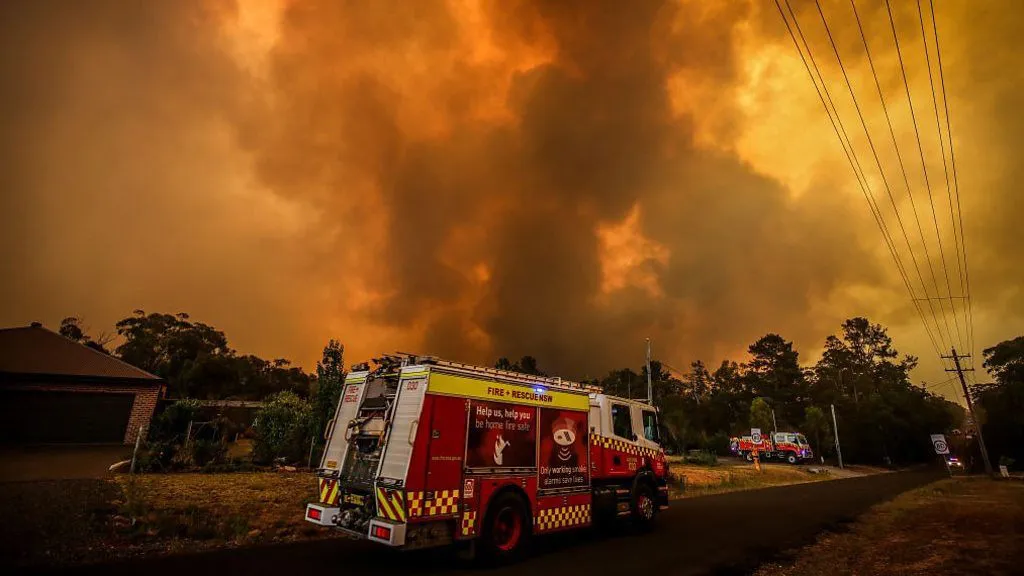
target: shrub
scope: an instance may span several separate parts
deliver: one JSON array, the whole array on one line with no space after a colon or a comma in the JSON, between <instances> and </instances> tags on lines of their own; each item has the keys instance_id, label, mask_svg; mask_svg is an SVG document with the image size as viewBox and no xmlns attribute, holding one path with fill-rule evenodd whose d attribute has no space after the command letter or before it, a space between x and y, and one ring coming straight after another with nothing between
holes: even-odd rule
<instances>
[{"instance_id":1,"label":"shrub","mask_svg":"<svg viewBox=\"0 0 1024 576\"><path fill-rule=\"evenodd\" d=\"M719 431L705 441L703 448L708 451L716 455L730 455L730 439L728 435L721 431Z\"/></svg>"},{"instance_id":2,"label":"shrub","mask_svg":"<svg viewBox=\"0 0 1024 576\"><path fill-rule=\"evenodd\" d=\"M718 461L717 455L714 452L706 450L692 450L686 455L685 459L686 463L699 465L710 466L717 465Z\"/></svg>"},{"instance_id":3,"label":"shrub","mask_svg":"<svg viewBox=\"0 0 1024 576\"><path fill-rule=\"evenodd\" d=\"M313 416L312 405L288 390L270 397L264 406L257 414L254 426L253 458L256 463L268 463L281 458L286 462L304 462L308 454Z\"/></svg>"},{"instance_id":4,"label":"shrub","mask_svg":"<svg viewBox=\"0 0 1024 576\"><path fill-rule=\"evenodd\" d=\"M184 399L169 405L159 414L153 418L147 438L152 442L172 442L183 443L188 427L189 422L196 420L199 414L200 408L198 401L189 399Z\"/></svg>"},{"instance_id":5,"label":"shrub","mask_svg":"<svg viewBox=\"0 0 1024 576\"><path fill-rule=\"evenodd\" d=\"M192 465L202 467L215 462L221 462L226 459L227 451L227 446L222 442L218 440L196 439L189 446L189 455Z\"/></svg>"}]
</instances>

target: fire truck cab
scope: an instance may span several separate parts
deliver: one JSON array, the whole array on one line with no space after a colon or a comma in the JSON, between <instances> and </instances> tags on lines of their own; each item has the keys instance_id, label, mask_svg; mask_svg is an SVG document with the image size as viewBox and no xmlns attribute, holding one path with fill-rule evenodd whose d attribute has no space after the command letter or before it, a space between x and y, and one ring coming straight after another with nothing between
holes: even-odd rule
<instances>
[{"instance_id":1,"label":"fire truck cab","mask_svg":"<svg viewBox=\"0 0 1024 576\"><path fill-rule=\"evenodd\" d=\"M375 368L350 372L345 379L335 418L327 425L327 447L317 470L319 502L307 504L305 520L390 546L409 549L458 543L492 558L508 559L519 554L534 535L573 529L623 518L645 529L668 504L667 466L659 440L658 413L650 404L606 395L595 389L558 378L540 377L403 354L377 359Z\"/></svg>"}]
</instances>

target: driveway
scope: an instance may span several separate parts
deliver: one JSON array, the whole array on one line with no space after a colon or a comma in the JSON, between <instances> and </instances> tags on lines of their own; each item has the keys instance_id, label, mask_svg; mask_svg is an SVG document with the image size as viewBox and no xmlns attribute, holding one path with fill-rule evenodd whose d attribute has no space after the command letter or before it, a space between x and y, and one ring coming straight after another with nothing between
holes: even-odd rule
<instances>
[{"instance_id":1,"label":"driveway","mask_svg":"<svg viewBox=\"0 0 1024 576\"><path fill-rule=\"evenodd\" d=\"M0 482L47 480L92 478L101 478L109 474L108 468L116 462L130 458L132 447L121 445L92 445L84 446L0 447Z\"/></svg>"}]
</instances>

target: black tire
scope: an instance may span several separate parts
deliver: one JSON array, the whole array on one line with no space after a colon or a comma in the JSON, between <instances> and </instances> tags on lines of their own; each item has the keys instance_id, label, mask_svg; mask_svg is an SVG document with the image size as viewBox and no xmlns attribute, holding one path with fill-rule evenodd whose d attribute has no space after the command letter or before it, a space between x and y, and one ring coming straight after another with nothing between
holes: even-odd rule
<instances>
[{"instance_id":1,"label":"black tire","mask_svg":"<svg viewBox=\"0 0 1024 576\"><path fill-rule=\"evenodd\" d=\"M751 452L747 452L744 457L747 462L753 462L753 455Z\"/></svg>"},{"instance_id":2,"label":"black tire","mask_svg":"<svg viewBox=\"0 0 1024 576\"><path fill-rule=\"evenodd\" d=\"M485 563L497 565L509 564L522 558L528 549L532 533L532 524L528 504L515 492L505 492L497 497L489 504L479 543L480 556Z\"/></svg>"},{"instance_id":3,"label":"black tire","mask_svg":"<svg viewBox=\"0 0 1024 576\"><path fill-rule=\"evenodd\" d=\"M634 528L640 531L645 531L650 530L653 525L657 512L657 507L654 490L650 483L641 479L634 488L631 498L631 522Z\"/></svg>"},{"instance_id":4,"label":"black tire","mask_svg":"<svg viewBox=\"0 0 1024 576\"><path fill-rule=\"evenodd\" d=\"M794 452L790 452L788 454L787 452L786 460L789 464L794 465L799 463L799 460Z\"/></svg>"}]
</instances>

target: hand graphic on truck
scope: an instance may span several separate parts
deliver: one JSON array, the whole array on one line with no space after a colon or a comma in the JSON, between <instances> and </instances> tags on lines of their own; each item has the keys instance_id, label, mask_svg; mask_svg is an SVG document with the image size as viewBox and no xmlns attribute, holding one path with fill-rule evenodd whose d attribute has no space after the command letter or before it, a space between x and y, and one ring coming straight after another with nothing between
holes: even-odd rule
<instances>
[{"instance_id":1,"label":"hand graphic on truck","mask_svg":"<svg viewBox=\"0 0 1024 576\"><path fill-rule=\"evenodd\" d=\"M499 435L495 441L494 450L494 461L497 466L502 466L503 462L503 458L502 453L505 448L510 445L510 442L504 440L502 436Z\"/></svg>"}]
</instances>

